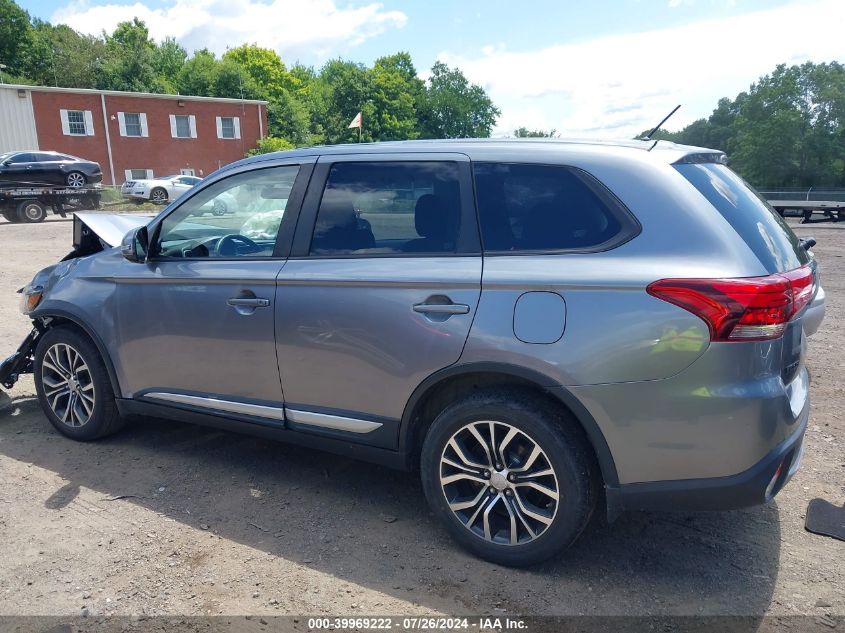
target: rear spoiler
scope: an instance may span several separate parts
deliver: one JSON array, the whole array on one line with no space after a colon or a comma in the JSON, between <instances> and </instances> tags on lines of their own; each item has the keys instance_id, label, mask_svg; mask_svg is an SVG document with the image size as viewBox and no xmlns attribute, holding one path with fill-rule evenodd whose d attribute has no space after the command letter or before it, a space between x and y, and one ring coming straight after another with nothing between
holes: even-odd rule
<instances>
[{"instance_id":1,"label":"rear spoiler","mask_svg":"<svg viewBox=\"0 0 845 633\"><path fill-rule=\"evenodd\" d=\"M708 163L727 164L727 158L725 152L699 152L688 154L673 162L672 164L695 164Z\"/></svg>"}]
</instances>

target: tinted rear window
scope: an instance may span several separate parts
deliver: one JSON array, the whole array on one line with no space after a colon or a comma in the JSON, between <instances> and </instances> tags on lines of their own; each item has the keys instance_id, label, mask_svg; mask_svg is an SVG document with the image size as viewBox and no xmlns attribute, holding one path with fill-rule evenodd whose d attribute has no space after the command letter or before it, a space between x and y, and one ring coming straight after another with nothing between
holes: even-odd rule
<instances>
[{"instance_id":1,"label":"tinted rear window","mask_svg":"<svg viewBox=\"0 0 845 633\"><path fill-rule=\"evenodd\" d=\"M510 252L603 250L628 239L636 232L636 223L624 209L590 176L580 170L562 166L527 164L474 163L474 172L478 209L484 249L488 251Z\"/></svg>"},{"instance_id":2,"label":"tinted rear window","mask_svg":"<svg viewBox=\"0 0 845 633\"><path fill-rule=\"evenodd\" d=\"M697 164L677 164L676 168L719 212L732 226L770 273L786 271L798 268L809 260L807 253L800 245L798 239L780 215L745 181L725 165L713 163Z\"/></svg>"}]
</instances>

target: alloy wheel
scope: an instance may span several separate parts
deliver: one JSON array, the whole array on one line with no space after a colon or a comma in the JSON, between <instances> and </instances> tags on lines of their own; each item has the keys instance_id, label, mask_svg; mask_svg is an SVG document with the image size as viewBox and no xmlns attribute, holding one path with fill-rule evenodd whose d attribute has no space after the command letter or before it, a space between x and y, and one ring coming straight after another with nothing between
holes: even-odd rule
<instances>
[{"instance_id":1,"label":"alloy wheel","mask_svg":"<svg viewBox=\"0 0 845 633\"><path fill-rule=\"evenodd\" d=\"M74 188L82 188L85 184L85 178L81 173L73 172L67 175L67 183L69 187Z\"/></svg>"},{"instance_id":2,"label":"alloy wheel","mask_svg":"<svg viewBox=\"0 0 845 633\"><path fill-rule=\"evenodd\" d=\"M527 434L512 425L498 421L477 421L465 425L450 438L443 450L440 462L440 484L449 508L465 527L481 539L500 545L521 545L533 541L544 533L555 519L560 499L558 480L550 460L538 443Z\"/></svg>"},{"instance_id":3,"label":"alloy wheel","mask_svg":"<svg viewBox=\"0 0 845 633\"><path fill-rule=\"evenodd\" d=\"M56 343L47 350L42 362L42 380L45 398L56 418L66 425L72 427L83 427L90 419L94 409L96 395L93 380L88 366L79 352L73 347L64 343Z\"/></svg>"},{"instance_id":4,"label":"alloy wheel","mask_svg":"<svg viewBox=\"0 0 845 633\"><path fill-rule=\"evenodd\" d=\"M151 198L154 203L164 203L167 199L167 195L162 189L157 189L152 192Z\"/></svg>"}]
</instances>

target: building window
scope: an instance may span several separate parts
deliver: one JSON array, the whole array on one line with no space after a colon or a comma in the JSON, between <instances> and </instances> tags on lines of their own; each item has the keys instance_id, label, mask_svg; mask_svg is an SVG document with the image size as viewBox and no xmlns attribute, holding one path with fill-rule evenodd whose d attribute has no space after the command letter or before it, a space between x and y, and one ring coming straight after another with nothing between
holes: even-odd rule
<instances>
[{"instance_id":1,"label":"building window","mask_svg":"<svg viewBox=\"0 0 845 633\"><path fill-rule=\"evenodd\" d=\"M126 169L125 172L125 179L127 182L131 181L144 180L144 179L148 180L153 179L154 173L152 169Z\"/></svg>"},{"instance_id":2,"label":"building window","mask_svg":"<svg viewBox=\"0 0 845 633\"><path fill-rule=\"evenodd\" d=\"M195 176L195 170L192 168L181 168L180 170L180 174L182 175L189 176Z\"/></svg>"},{"instance_id":3,"label":"building window","mask_svg":"<svg viewBox=\"0 0 845 633\"><path fill-rule=\"evenodd\" d=\"M197 138L196 127L196 117L193 115L170 115L171 134L173 138Z\"/></svg>"},{"instance_id":4,"label":"building window","mask_svg":"<svg viewBox=\"0 0 845 633\"><path fill-rule=\"evenodd\" d=\"M217 136L221 139L240 139L240 120L236 117L217 117Z\"/></svg>"},{"instance_id":5,"label":"building window","mask_svg":"<svg viewBox=\"0 0 845 633\"><path fill-rule=\"evenodd\" d=\"M91 111L71 110L60 109L60 113L63 135L79 136L94 135L93 122Z\"/></svg>"},{"instance_id":6,"label":"building window","mask_svg":"<svg viewBox=\"0 0 845 633\"><path fill-rule=\"evenodd\" d=\"M121 136L128 137L148 137L147 119L145 113L130 113L118 112L118 121Z\"/></svg>"},{"instance_id":7,"label":"building window","mask_svg":"<svg viewBox=\"0 0 845 633\"><path fill-rule=\"evenodd\" d=\"M79 135L86 135L87 133L84 117L84 111L68 111L68 121L70 134Z\"/></svg>"}]
</instances>

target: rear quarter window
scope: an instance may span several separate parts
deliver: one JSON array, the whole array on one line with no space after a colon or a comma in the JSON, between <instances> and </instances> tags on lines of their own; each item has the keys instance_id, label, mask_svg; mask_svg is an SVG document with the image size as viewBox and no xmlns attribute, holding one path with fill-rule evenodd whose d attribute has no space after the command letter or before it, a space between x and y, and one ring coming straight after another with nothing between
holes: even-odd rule
<instances>
[{"instance_id":1,"label":"rear quarter window","mask_svg":"<svg viewBox=\"0 0 845 633\"><path fill-rule=\"evenodd\" d=\"M727 166L716 163L675 164L676 169L711 203L746 243L769 273L783 272L797 268L809 261L809 257L797 238L781 216L747 183Z\"/></svg>"},{"instance_id":2,"label":"rear quarter window","mask_svg":"<svg viewBox=\"0 0 845 633\"><path fill-rule=\"evenodd\" d=\"M473 163L480 226L485 251L509 253L563 251L586 252L606 250L627 241L639 232L639 224L614 196L593 177L580 169L554 165L496 163Z\"/></svg>"}]
</instances>

